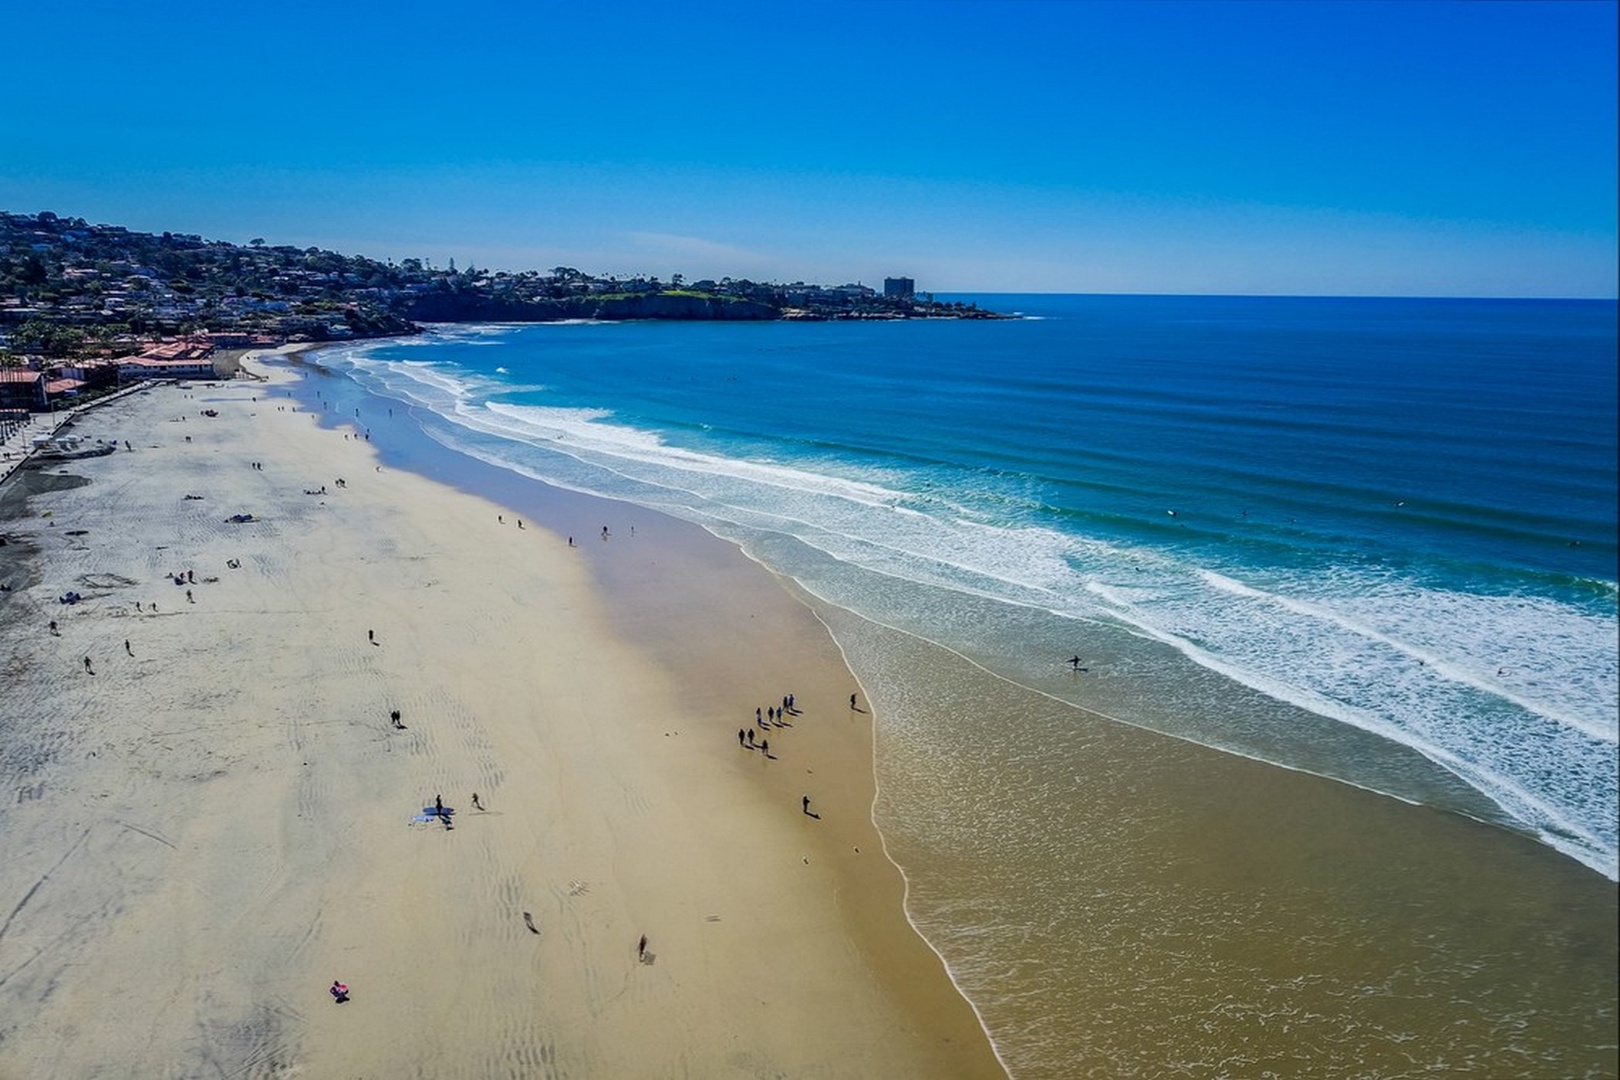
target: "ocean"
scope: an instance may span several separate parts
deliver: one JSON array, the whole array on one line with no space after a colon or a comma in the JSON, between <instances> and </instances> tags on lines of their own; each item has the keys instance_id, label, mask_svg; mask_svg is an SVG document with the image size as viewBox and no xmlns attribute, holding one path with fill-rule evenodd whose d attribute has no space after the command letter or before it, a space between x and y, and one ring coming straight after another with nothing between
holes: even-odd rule
<instances>
[{"instance_id":1,"label":"ocean","mask_svg":"<svg viewBox=\"0 0 1620 1080\"><path fill-rule=\"evenodd\" d=\"M1561 989L1438 1009L1417 1036L1405 1031L1424 978L1472 988L1496 962L1547 964L1545 941L1470 954L1444 911L1405 918L1364 895L1371 871L1274 919L1297 929L1325 905L1339 912L1316 960L1292 970L1301 945L1273 943L1277 964L1255 961L1253 939L1221 928L1268 921L1222 877L1222 904L1191 903L1171 881L1146 891L1111 881L1103 852L1154 847L1141 826L1171 800L1208 799L1144 770L1138 821L1097 821L1099 795L1142 759L1112 748L1128 732L1164 763L1209 750L1251 768L1326 778L1383 797L1368 804L1493 833L1611 896L1619 875L1617 773L1617 304L1607 301L992 295L965 297L1018 320L788 323L600 323L438 327L419 337L326 348L317 361L344 379L323 404L405 407L445 461L475 459L510 476L633 503L697 523L798 584L831 628L879 716L877 822L909 881L908 912L974 1002L1014 1075L1400 1075L1427 1031L1449 1028L1443 1047L1411 1066L1492 1075L1606 1075L1614 1058L1613 953L1597 983L1562 951L1545 981ZM1393 922L1446 940L1423 964L1409 955L1356 967ZM1091 980L1050 955L1089 940ZM1141 934L1149 908L1164 942L1148 951ZM1347 865L1390 865L1372 843ZM1289 871L1317 858L1304 836ZM1188 948L1203 959L1153 971ZM1607 1050L1588 1027L1606 1015Z\"/></svg>"}]
</instances>

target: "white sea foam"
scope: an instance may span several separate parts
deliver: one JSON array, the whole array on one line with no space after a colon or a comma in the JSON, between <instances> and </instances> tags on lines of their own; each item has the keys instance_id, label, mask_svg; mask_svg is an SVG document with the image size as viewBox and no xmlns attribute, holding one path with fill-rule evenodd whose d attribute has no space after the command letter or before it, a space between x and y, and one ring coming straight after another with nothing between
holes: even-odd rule
<instances>
[{"instance_id":1,"label":"white sea foam","mask_svg":"<svg viewBox=\"0 0 1620 1080\"><path fill-rule=\"evenodd\" d=\"M568 453L583 449L687 476L742 481L784 491L827 495L872 507L892 505L907 497L902 491L776 464L701 453L670 446L658 435L625 426L600 423L606 415L585 410L506 405L491 402L484 407L505 423L486 423L486 429L520 438L534 436L572 439ZM464 414L462 419L477 421Z\"/></svg>"},{"instance_id":2,"label":"white sea foam","mask_svg":"<svg viewBox=\"0 0 1620 1080\"><path fill-rule=\"evenodd\" d=\"M1566 610L1551 610L1554 605L1508 597L1469 597L1408 588L1391 597L1387 588L1378 590L1377 605L1365 619L1354 613L1369 604L1366 580L1355 582L1356 595L1334 598L1341 606L1260 590L1206 568L1198 574L1216 590L1272 604L1285 610L1385 646L1435 670L1455 682L1498 697L1528 711L1576 729L1594 739L1614 744L1620 736L1612 679L1607 688L1609 699L1587 693L1578 700L1597 700L1598 708L1586 716L1566 709L1566 702L1533 698L1508 683L1505 667L1494 677L1487 674L1489 663L1482 665L1481 645L1499 655L1501 643L1468 633L1470 625L1466 620L1450 620L1446 643L1429 645L1398 637L1379 628L1375 621L1394 619L1404 632L1434 626L1433 609L1468 604L1482 609L1473 613L1490 620L1486 625L1499 630L1505 616L1511 617L1524 641L1517 649L1533 648L1550 640L1565 642L1606 632L1602 627L1568 625L1571 620L1585 625L1591 622ZM1399 612L1423 609L1422 621L1399 617ZM1584 683L1578 689L1603 692L1602 688ZM1483 610L1494 604L1496 611Z\"/></svg>"},{"instance_id":3,"label":"white sea foam","mask_svg":"<svg viewBox=\"0 0 1620 1080\"><path fill-rule=\"evenodd\" d=\"M503 339L511 333L514 324L430 324L429 331L425 334L377 342L373 341L360 344L355 351L364 354L374 353L383 347L396 349L401 347L435 349L441 349L447 345L498 346L503 344Z\"/></svg>"},{"instance_id":4,"label":"white sea foam","mask_svg":"<svg viewBox=\"0 0 1620 1080\"><path fill-rule=\"evenodd\" d=\"M497 379L452 370L430 360L377 359L357 349L358 355L341 354L385 393L428 408L441 415L495 392L508 393L542 390L540 386L514 383L506 379Z\"/></svg>"}]
</instances>

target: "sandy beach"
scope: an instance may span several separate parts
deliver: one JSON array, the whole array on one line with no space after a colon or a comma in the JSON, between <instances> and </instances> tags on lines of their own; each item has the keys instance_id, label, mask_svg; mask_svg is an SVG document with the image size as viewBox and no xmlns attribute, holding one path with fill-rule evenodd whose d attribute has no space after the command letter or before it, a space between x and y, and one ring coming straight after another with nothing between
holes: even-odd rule
<instances>
[{"instance_id":1,"label":"sandy beach","mask_svg":"<svg viewBox=\"0 0 1620 1080\"><path fill-rule=\"evenodd\" d=\"M566 495L541 520L379 463L362 431L325 428L263 382L240 380L215 387L159 387L83 413L74 429L133 447L106 457L20 471L0 488L0 653L4 659L0 760L6 791L0 838L0 1077L191 1076L272 1077L1002 1077L977 1017L903 914L903 882L873 827L872 714L824 626L775 577L691 525ZM783 727L752 723L790 693L796 705ZM414 821L439 798L454 816ZM738 745L750 726L770 752ZM352 992L340 1006L327 993L336 979Z\"/></svg>"}]
</instances>

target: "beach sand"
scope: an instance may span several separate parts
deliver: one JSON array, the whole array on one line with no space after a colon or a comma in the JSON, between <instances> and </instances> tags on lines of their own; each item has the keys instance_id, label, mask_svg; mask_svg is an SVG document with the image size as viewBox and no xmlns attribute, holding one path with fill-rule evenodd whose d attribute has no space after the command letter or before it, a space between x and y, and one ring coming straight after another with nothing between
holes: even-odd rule
<instances>
[{"instance_id":1,"label":"beach sand","mask_svg":"<svg viewBox=\"0 0 1620 1080\"><path fill-rule=\"evenodd\" d=\"M513 1077L972 1077L1004 1075L975 1015L903 914L903 883L873 827L872 715L824 626L775 577L693 526L567 495L546 523L406 472L381 467L360 432L327 429L262 383L238 381L216 387L160 387L82 414L79 434L130 441L134 451L17 473L0 491L0 653L5 667L0 712L0 1077L180 1076ZM790 692L800 713L767 732L773 757L738 746L737 730ZM411 820L441 795L455 826ZM351 987L352 1000L337 1006L326 991L335 978Z\"/></svg>"}]
</instances>

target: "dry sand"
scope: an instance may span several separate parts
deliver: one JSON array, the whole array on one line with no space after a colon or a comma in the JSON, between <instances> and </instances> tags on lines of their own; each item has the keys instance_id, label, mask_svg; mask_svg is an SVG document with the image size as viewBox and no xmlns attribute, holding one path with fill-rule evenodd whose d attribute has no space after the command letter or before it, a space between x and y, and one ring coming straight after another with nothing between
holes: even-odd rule
<instances>
[{"instance_id":1,"label":"dry sand","mask_svg":"<svg viewBox=\"0 0 1620 1080\"><path fill-rule=\"evenodd\" d=\"M696 529L644 515L634 533L566 539L502 507L376 463L369 447L243 380L216 388L160 388L84 413L79 433L131 441L134 451L17 474L0 491L0 583L0 778L0 1077L934 1077L1003 1075L974 1014L902 914L903 885L872 825L871 716L848 708L854 682L823 627L775 578ZM736 729L792 691L802 714L768 733L774 758L738 747ZM453 829L410 819L439 795L456 810ZM326 992L334 978L351 986L352 1001L336 1006ZM71 588L87 598L70 607L55 600Z\"/></svg>"}]
</instances>

